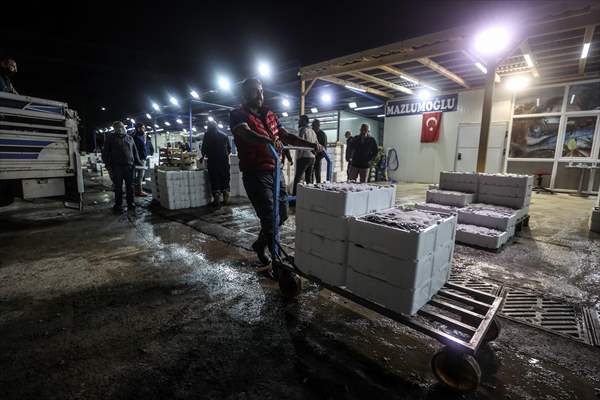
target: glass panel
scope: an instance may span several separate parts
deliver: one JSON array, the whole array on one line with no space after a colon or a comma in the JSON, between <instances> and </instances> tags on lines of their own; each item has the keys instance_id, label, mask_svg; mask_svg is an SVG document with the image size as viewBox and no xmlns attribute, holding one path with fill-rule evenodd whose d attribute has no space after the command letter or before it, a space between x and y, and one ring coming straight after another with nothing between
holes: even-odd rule
<instances>
[{"instance_id":1,"label":"glass panel","mask_svg":"<svg viewBox=\"0 0 600 400\"><path fill-rule=\"evenodd\" d=\"M588 116L584 117L569 117L567 120L562 156L565 157L590 157L597 118L596 116Z\"/></svg>"},{"instance_id":2,"label":"glass panel","mask_svg":"<svg viewBox=\"0 0 600 400\"><path fill-rule=\"evenodd\" d=\"M569 89L567 105L567 111L575 111L600 110L600 82L584 84L571 86Z\"/></svg>"},{"instance_id":3,"label":"glass panel","mask_svg":"<svg viewBox=\"0 0 600 400\"><path fill-rule=\"evenodd\" d=\"M564 86L562 87L554 87L528 90L518 95L515 100L514 111L514 115L560 112L562 107L562 103L564 95Z\"/></svg>"},{"instance_id":4,"label":"glass panel","mask_svg":"<svg viewBox=\"0 0 600 400\"><path fill-rule=\"evenodd\" d=\"M560 117L539 117L537 118L527 118L513 119L509 157L514 158L553 158L555 151L557 140Z\"/></svg>"}]
</instances>

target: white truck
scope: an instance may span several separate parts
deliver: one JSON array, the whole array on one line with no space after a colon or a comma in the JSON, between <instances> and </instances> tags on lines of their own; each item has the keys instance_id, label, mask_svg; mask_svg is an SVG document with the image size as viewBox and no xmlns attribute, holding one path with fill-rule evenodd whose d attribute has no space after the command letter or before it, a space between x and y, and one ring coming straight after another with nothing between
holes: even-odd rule
<instances>
[{"instance_id":1,"label":"white truck","mask_svg":"<svg viewBox=\"0 0 600 400\"><path fill-rule=\"evenodd\" d=\"M78 116L76 111L69 109L66 103L50 100L0 92L0 206L11 204L15 196L27 199L56 196L64 196L69 200L78 201L81 209L84 187L79 151Z\"/></svg>"}]
</instances>

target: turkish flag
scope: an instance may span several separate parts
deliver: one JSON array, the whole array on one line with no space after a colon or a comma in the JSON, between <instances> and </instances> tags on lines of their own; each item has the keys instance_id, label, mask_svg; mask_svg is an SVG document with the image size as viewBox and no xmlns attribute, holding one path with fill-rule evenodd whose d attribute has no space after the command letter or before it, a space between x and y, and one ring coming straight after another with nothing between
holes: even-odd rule
<instances>
[{"instance_id":1,"label":"turkish flag","mask_svg":"<svg viewBox=\"0 0 600 400\"><path fill-rule=\"evenodd\" d=\"M430 143L437 142L439 138L440 127L442 115L442 112L428 112L423 114L422 124L421 139L421 143Z\"/></svg>"}]
</instances>

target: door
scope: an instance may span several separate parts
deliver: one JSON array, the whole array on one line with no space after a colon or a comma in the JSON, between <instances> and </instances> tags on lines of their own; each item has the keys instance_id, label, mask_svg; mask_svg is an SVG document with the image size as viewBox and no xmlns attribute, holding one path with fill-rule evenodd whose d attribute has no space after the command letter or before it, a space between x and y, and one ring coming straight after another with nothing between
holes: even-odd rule
<instances>
[{"instance_id":1,"label":"door","mask_svg":"<svg viewBox=\"0 0 600 400\"><path fill-rule=\"evenodd\" d=\"M480 124L459 124L457 150L455 165L455 170L465 172L474 172L476 169L480 130ZM485 172L492 173L497 173L502 171L503 167L503 161L507 132L507 122L500 122L498 123L493 123L489 133Z\"/></svg>"}]
</instances>

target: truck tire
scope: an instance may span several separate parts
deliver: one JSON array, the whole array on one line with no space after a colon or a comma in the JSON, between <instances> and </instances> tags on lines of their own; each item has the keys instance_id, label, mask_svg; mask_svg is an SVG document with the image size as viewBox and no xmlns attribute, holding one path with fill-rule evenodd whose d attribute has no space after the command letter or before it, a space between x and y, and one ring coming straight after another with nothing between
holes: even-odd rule
<instances>
[{"instance_id":1,"label":"truck tire","mask_svg":"<svg viewBox=\"0 0 600 400\"><path fill-rule=\"evenodd\" d=\"M12 186L10 183L4 182L0 182L0 207L8 206L14 202L14 193L12 189L13 184Z\"/></svg>"}]
</instances>

